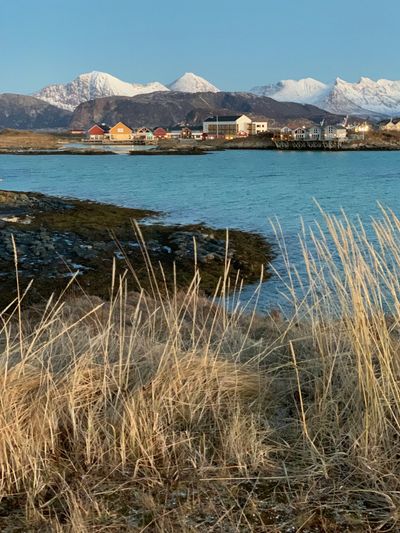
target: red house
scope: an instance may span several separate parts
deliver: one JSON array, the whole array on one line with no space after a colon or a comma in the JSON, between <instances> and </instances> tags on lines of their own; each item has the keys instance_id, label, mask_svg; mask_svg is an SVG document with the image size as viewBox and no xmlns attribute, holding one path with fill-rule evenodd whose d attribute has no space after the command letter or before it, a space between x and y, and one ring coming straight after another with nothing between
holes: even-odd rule
<instances>
[{"instance_id":1,"label":"red house","mask_svg":"<svg viewBox=\"0 0 400 533\"><path fill-rule=\"evenodd\" d=\"M164 128L158 127L153 132L154 137L158 139L162 139L167 138L168 134L168 133Z\"/></svg>"},{"instance_id":2,"label":"red house","mask_svg":"<svg viewBox=\"0 0 400 533\"><path fill-rule=\"evenodd\" d=\"M105 124L95 124L88 130L87 134L90 141L102 141L109 130L109 127Z\"/></svg>"}]
</instances>

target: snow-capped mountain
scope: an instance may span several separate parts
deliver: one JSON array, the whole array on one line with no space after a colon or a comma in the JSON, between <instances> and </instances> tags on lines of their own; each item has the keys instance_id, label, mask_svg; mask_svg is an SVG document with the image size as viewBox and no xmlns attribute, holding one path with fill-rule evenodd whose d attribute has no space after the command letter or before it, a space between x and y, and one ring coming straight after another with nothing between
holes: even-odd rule
<instances>
[{"instance_id":1,"label":"snow-capped mountain","mask_svg":"<svg viewBox=\"0 0 400 533\"><path fill-rule=\"evenodd\" d=\"M400 115L400 81L394 81L383 79L376 81L363 77L358 82L353 83L337 78L331 85L312 78L308 78L297 80L283 80L277 83L252 88L251 92L260 96L267 96L282 102L294 102L304 104L311 104L333 113L340 114L351 114L365 117L376 118ZM106 73L94 71L90 73L82 74L69 83L49 85L33 95L38 98L58 107L67 110L72 111L81 103L98 98L110 96L133 96L161 91L169 91L189 93L205 92L220 93L218 88L203 78L193 73L186 73L170 84L165 85L157 81L143 84L126 82Z\"/></svg>"},{"instance_id":2,"label":"snow-capped mountain","mask_svg":"<svg viewBox=\"0 0 400 533\"><path fill-rule=\"evenodd\" d=\"M82 74L71 82L64 84L59 84L49 85L33 95L34 96L60 108L72 111L80 104L87 101L102 97L111 96L132 96L159 91L168 91L168 88L159 82L154 82L143 84L125 82L117 78L106 73L94 71L94 72Z\"/></svg>"},{"instance_id":3,"label":"snow-capped mountain","mask_svg":"<svg viewBox=\"0 0 400 533\"><path fill-rule=\"evenodd\" d=\"M274 84L254 88L250 91L259 95L268 96L280 101L291 101L306 104L312 104L331 112L339 114L353 114L366 117L379 117L400 115L400 81L394 81L382 79L375 81L363 76L358 82L353 83L337 78L333 84L325 84L311 78L299 80L284 80Z\"/></svg>"},{"instance_id":4,"label":"snow-capped mountain","mask_svg":"<svg viewBox=\"0 0 400 533\"><path fill-rule=\"evenodd\" d=\"M357 83L350 83L338 78L333 85L329 95L326 101L326 109L336 112L340 109L348 114L360 112L360 110L364 110L367 114L391 116L400 114L400 81L394 81L382 79L375 81L363 76Z\"/></svg>"},{"instance_id":5,"label":"snow-capped mountain","mask_svg":"<svg viewBox=\"0 0 400 533\"><path fill-rule=\"evenodd\" d=\"M192 73L186 73L167 86L172 91L185 92L189 93L206 92L221 92L218 88L203 78Z\"/></svg>"},{"instance_id":6,"label":"snow-capped mountain","mask_svg":"<svg viewBox=\"0 0 400 533\"><path fill-rule=\"evenodd\" d=\"M255 87L250 91L260 96L267 96L279 101L290 101L300 103L308 103L313 104L316 102L320 101L329 90L329 85L326 84L312 78L306 78L299 80L282 80L277 83L264 86Z\"/></svg>"},{"instance_id":7,"label":"snow-capped mountain","mask_svg":"<svg viewBox=\"0 0 400 533\"><path fill-rule=\"evenodd\" d=\"M84 102L98 98L110 96L127 96L131 97L136 95L156 92L173 90L173 91L194 93L199 92L219 92L219 89L203 78L192 73L187 73L167 86L159 82L153 82L142 84L125 82L109 74L101 72L94 71L89 73L81 74L71 82L63 84L53 84L45 87L33 95L36 97L60 108L72 111L79 105Z\"/></svg>"}]
</instances>

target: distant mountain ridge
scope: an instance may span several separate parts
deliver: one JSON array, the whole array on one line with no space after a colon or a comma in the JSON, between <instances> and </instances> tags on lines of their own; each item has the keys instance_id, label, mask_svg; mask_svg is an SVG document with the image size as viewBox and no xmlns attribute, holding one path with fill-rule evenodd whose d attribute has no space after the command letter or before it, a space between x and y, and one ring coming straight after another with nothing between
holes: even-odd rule
<instances>
[{"instance_id":1,"label":"distant mountain ridge","mask_svg":"<svg viewBox=\"0 0 400 533\"><path fill-rule=\"evenodd\" d=\"M99 98L111 96L125 96L132 97L137 95L163 91L173 91L194 93L197 92L218 92L219 89L203 78L192 73L186 73L167 86L157 81L143 84L125 82L109 74L103 72L93 71L93 72L82 74L69 83L48 85L33 95L34 96L60 108L72 111L82 103Z\"/></svg>"},{"instance_id":2,"label":"distant mountain ridge","mask_svg":"<svg viewBox=\"0 0 400 533\"><path fill-rule=\"evenodd\" d=\"M278 83L255 87L251 90L254 94L270 97L279 101L288 101L311 104L334 113L355 115L367 118L379 118L400 115L400 81L382 79L375 81L363 76L357 83L348 82L338 77L333 84L326 84L312 78L308 78L297 80L283 80Z\"/></svg>"},{"instance_id":3,"label":"distant mountain ridge","mask_svg":"<svg viewBox=\"0 0 400 533\"><path fill-rule=\"evenodd\" d=\"M149 127L163 126L170 127L177 124L198 125L206 118L213 114L225 115L244 114L254 117L263 117L269 119L272 123L281 124L293 121L304 124L324 121L328 124L335 124L343 119L342 115L332 114L314 106L295 103L278 102L268 97L260 97L250 93L211 92L201 93L193 93L187 92L181 93L169 91L138 95L134 97L126 97L118 96L101 98L83 103L74 111L71 122L71 128L88 128L94 123L103 121L109 124L113 124L121 120L131 127L139 127L145 125Z\"/></svg>"},{"instance_id":4,"label":"distant mountain ridge","mask_svg":"<svg viewBox=\"0 0 400 533\"><path fill-rule=\"evenodd\" d=\"M66 129L69 125L71 119L72 113L66 110L61 109L39 99L30 96L8 93L0 94L0 128L27 129Z\"/></svg>"},{"instance_id":5,"label":"distant mountain ridge","mask_svg":"<svg viewBox=\"0 0 400 533\"><path fill-rule=\"evenodd\" d=\"M169 91L167 87L158 82L152 82L144 84L131 83L125 82L109 74L101 72L94 71L89 73L81 74L71 82L64 84L56 84L47 86L34 94L34 96L60 108L72 111L79 105L84 102L98 98L110 96L134 96L138 94L148 93L158 91Z\"/></svg>"},{"instance_id":6,"label":"distant mountain ridge","mask_svg":"<svg viewBox=\"0 0 400 533\"><path fill-rule=\"evenodd\" d=\"M291 102L314 105L332 113L355 115L362 117L376 119L400 115L400 81L382 79L375 81L363 76L357 83L351 83L337 77L333 83L324 83L313 78L306 78L298 80L283 80L276 83L255 87L249 91L259 96L266 96L282 102ZM57 107L71 111L75 110L81 103L100 98L114 96L123 96L134 97L138 95L159 92L202 93L208 92L217 93L220 89L205 79L191 72L187 72L170 84L163 84L157 81L146 83L134 83L123 81L109 74L102 72L95 71L88 73L82 74L69 83L49 85L32 95Z\"/></svg>"}]
</instances>

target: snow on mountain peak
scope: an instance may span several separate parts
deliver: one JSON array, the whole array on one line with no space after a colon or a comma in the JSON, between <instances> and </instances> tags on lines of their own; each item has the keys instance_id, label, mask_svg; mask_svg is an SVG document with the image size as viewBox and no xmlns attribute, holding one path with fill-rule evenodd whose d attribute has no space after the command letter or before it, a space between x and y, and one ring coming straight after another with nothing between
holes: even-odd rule
<instances>
[{"instance_id":1,"label":"snow on mountain peak","mask_svg":"<svg viewBox=\"0 0 400 533\"><path fill-rule=\"evenodd\" d=\"M284 80L274 84L253 88L252 92L259 95L268 96L280 101L291 101L306 104L312 104L331 112L342 114L354 114L366 117L372 117L400 115L400 81L394 81L382 79L375 81L367 77L361 77L357 83L348 82L338 76L332 84L325 84L311 78L307 78L300 80Z\"/></svg>"},{"instance_id":2,"label":"snow on mountain peak","mask_svg":"<svg viewBox=\"0 0 400 533\"><path fill-rule=\"evenodd\" d=\"M341 114L350 114L367 117L400 116L400 81L381 79L375 81L367 77L362 77L355 83L349 82L339 77L332 83L327 84L313 78L308 77L300 80L289 79L266 85L253 88L251 92L260 96L267 96L280 101L289 101L304 104L312 104L331 112ZM93 71L80 75L69 83L49 85L33 95L58 107L68 110L73 110L81 103L98 98L110 96L132 96L160 91L174 91L191 93L202 92L219 92L218 88L203 78L191 72L187 72L167 86L158 82L144 83L146 84L125 82L107 73L98 71Z\"/></svg>"},{"instance_id":3,"label":"snow on mountain peak","mask_svg":"<svg viewBox=\"0 0 400 533\"><path fill-rule=\"evenodd\" d=\"M38 98L46 101L60 108L69 110L73 110L81 103L98 98L110 96L127 96L131 97L140 94L149 93L159 91L168 91L168 88L158 82L154 82L143 84L131 83L123 81L107 73L97 71L81 74L71 82L64 84L56 84L47 86L33 95Z\"/></svg>"},{"instance_id":4,"label":"snow on mountain peak","mask_svg":"<svg viewBox=\"0 0 400 533\"><path fill-rule=\"evenodd\" d=\"M60 108L73 111L79 105L84 102L98 98L110 96L126 96L131 97L141 94L171 90L183 92L219 92L219 89L203 78L192 73L186 73L168 86L166 86L157 81L143 84L126 82L119 79L107 73L98 71L89 72L81 74L71 82L63 84L53 84L45 87L33 95L34 96Z\"/></svg>"},{"instance_id":5,"label":"snow on mountain peak","mask_svg":"<svg viewBox=\"0 0 400 533\"><path fill-rule=\"evenodd\" d=\"M282 80L277 83L253 88L251 92L261 96L268 96L279 101L289 101L301 103L313 103L319 99L323 93L327 90L328 86L321 82L312 78L304 78L306 79L294 80L290 79L286 80Z\"/></svg>"},{"instance_id":6,"label":"snow on mountain peak","mask_svg":"<svg viewBox=\"0 0 400 533\"><path fill-rule=\"evenodd\" d=\"M203 78L191 72L187 72L167 86L171 91L186 92L192 93L201 92L219 92L220 90L215 86Z\"/></svg>"}]
</instances>

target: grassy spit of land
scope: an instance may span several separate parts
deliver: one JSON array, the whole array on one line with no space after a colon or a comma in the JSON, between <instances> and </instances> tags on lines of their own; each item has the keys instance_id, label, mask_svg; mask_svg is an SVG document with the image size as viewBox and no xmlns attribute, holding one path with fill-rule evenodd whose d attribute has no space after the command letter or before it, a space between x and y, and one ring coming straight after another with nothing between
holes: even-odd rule
<instances>
[{"instance_id":1,"label":"grassy spit of land","mask_svg":"<svg viewBox=\"0 0 400 533\"><path fill-rule=\"evenodd\" d=\"M362 227L327 217L327 232L316 237L312 250L303 248L309 279L303 281L308 298L293 297L294 317L286 319L276 311L265 317L233 310L199 295L200 273L196 271L188 290L163 293L148 262L149 290L128 291L126 275L114 278L107 301L83 293L67 300L53 298L43 305L23 311L19 304L1 314L0 337L0 529L4 531L69 531L240 532L347 532L398 531L400 526L400 288L400 221L390 213L383 213L383 220L375 221L376 247L368 240ZM227 272L215 295L226 295L229 276ZM384 305L389 295L392 307L389 315ZM330 251L327 240L335 242L335 249Z\"/></svg>"}]
</instances>

